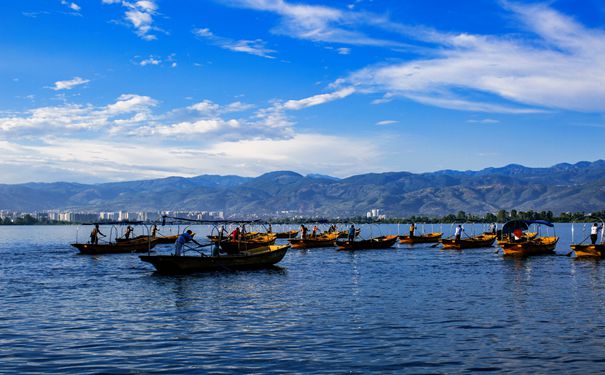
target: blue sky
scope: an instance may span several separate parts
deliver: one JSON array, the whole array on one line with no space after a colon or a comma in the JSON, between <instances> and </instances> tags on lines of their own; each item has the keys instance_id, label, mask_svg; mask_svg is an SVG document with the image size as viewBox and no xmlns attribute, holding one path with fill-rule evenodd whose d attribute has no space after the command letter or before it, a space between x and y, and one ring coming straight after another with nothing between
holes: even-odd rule
<instances>
[{"instance_id":1,"label":"blue sky","mask_svg":"<svg viewBox=\"0 0 605 375\"><path fill-rule=\"evenodd\" d=\"M95 182L207 174L255 176L272 170L292 170L302 173L320 173L343 177L366 172L399 171L425 172L443 169L474 169L516 163L533 166L601 159L605 134L605 3L597 0L532 2L516 1L408 1L170 0L24 0L3 2L0 14L0 184L33 181Z\"/></svg>"}]
</instances>

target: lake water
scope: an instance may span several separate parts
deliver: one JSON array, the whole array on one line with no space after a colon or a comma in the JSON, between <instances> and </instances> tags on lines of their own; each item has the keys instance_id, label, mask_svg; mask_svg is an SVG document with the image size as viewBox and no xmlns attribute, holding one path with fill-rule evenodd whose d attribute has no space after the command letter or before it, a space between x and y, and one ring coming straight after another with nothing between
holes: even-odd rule
<instances>
[{"instance_id":1,"label":"lake water","mask_svg":"<svg viewBox=\"0 0 605 375\"><path fill-rule=\"evenodd\" d=\"M290 250L277 269L243 272L169 276L158 275L134 254L83 256L68 244L76 238L76 226L0 226L0 373L242 373L450 373L483 371L587 374L605 371L605 262L575 260L567 256L570 240L570 224L561 224L556 229L561 238L557 251L563 256L545 256L522 259L505 259L492 248L448 252L428 245L402 246L387 250L347 253L331 249ZM364 233L397 233L395 226L365 226ZM199 238L210 230L206 227L195 227ZM85 241L90 227L81 229L78 236ZM171 252L169 244L157 251Z\"/></svg>"}]
</instances>

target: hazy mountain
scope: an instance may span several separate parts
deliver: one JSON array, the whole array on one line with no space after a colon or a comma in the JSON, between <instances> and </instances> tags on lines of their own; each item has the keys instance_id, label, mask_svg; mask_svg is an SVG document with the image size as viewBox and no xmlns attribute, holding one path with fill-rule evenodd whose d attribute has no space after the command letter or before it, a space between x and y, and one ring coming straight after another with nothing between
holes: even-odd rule
<instances>
[{"instance_id":1,"label":"hazy mountain","mask_svg":"<svg viewBox=\"0 0 605 375\"><path fill-rule=\"evenodd\" d=\"M605 209L605 160L595 162L565 163L546 168L530 168L513 164L499 168L488 168L478 171L458 171L446 170L430 173L415 174L406 172L371 173L341 179L316 174L305 176L289 171L270 172L254 178L231 176L204 175L191 178L173 177L161 179L87 185L72 183L33 183L14 185L0 185L0 209L27 211L55 209L90 210L223 210L228 215L240 216L246 214L272 215L279 210L308 215L316 214L334 216L362 215L374 207L391 216L405 216L414 214L441 215L460 211L482 214L504 209L567 211L594 211Z\"/></svg>"}]
</instances>

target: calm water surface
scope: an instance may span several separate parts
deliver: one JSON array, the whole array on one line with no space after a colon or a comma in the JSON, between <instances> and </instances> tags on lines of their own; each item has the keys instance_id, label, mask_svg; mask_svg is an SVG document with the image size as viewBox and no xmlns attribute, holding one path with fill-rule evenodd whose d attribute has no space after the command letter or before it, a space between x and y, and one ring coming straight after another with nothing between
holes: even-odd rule
<instances>
[{"instance_id":1,"label":"calm water surface","mask_svg":"<svg viewBox=\"0 0 605 375\"><path fill-rule=\"evenodd\" d=\"M519 373L538 372L593 373L605 370L605 262L575 260L566 256L570 239L570 225L557 225L560 256L546 256L523 259L505 259L492 248L445 252L426 244L352 253L338 252L332 249L290 250L278 268L262 271L171 276L158 275L134 254L82 256L68 245L76 238L76 226L0 227L0 373L205 373L312 373L366 373L370 372L441 373L475 372L480 370ZM365 227L364 233L397 233L397 226ZM198 238L210 229L197 227ZM78 234L85 239L90 227ZM169 253L170 245L157 250Z\"/></svg>"}]
</instances>

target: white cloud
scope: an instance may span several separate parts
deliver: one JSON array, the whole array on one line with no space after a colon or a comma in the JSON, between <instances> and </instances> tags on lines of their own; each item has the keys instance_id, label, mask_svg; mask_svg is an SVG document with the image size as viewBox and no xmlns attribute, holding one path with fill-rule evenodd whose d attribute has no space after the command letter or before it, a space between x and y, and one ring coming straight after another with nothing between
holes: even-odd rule
<instances>
[{"instance_id":1,"label":"white cloud","mask_svg":"<svg viewBox=\"0 0 605 375\"><path fill-rule=\"evenodd\" d=\"M266 42L260 39L250 40L235 40L228 38L214 35L208 28L198 28L193 30L193 34L200 38L206 39L215 45L221 48L232 51L245 53L257 56L272 59L276 58L272 54L277 52L266 47Z\"/></svg>"},{"instance_id":2,"label":"white cloud","mask_svg":"<svg viewBox=\"0 0 605 375\"><path fill-rule=\"evenodd\" d=\"M138 62L139 65L141 66L154 65L156 66L161 64L161 60L158 58L150 55L149 57Z\"/></svg>"},{"instance_id":3,"label":"white cloud","mask_svg":"<svg viewBox=\"0 0 605 375\"><path fill-rule=\"evenodd\" d=\"M157 37L151 33L154 31L159 31L161 30L153 25L153 18L157 13L158 7L155 0L141 0L133 2L129 1L102 0L102 4L119 4L126 9L124 17L132 26L135 30L135 33L141 38L145 40L150 41L157 39Z\"/></svg>"},{"instance_id":4,"label":"white cloud","mask_svg":"<svg viewBox=\"0 0 605 375\"><path fill-rule=\"evenodd\" d=\"M471 119L467 120L468 123L487 124L496 124L501 122L498 120L493 119L489 118L484 118L486 119Z\"/></svg>"},{"instance_id":5,"label":"white cloud","mask_svg":"<svg viewBox=\"0 0 605 375\"><path fill-rule=\"evenodd\" d=\"M111 115L115 115L119 114L130 113L137 111L142 111L149 110L150 108L158 105L158 101L148 96L144 96L132 94L122 94L115 103L108 105L104 108L103 112Z\"/></svg>"},{"instance_id":6,"label":"white cloud","mask_svg":"<svg viewBox=\"0 0 605 375\"><path fill-rule=\"evenodd\" d=\"M56 91L63 90L69 90L74 88L74 87L82 85L87 83L91 81L82 78L77 76L70 80L58 81L54 83L54 87L51 88Z\"/></svg>"},{"instance_id":7,"label":"white cloud","mask_svg":"<svg viewBox=\"0 0 605 375\"><path fill-rule=\"evenodd\" d=\"M533 113L556 109L579 111L605 111L605 48L605 31L597 29L590 29L544 5L507 5L525 24L532 36L530 40L505 36L488 36L464 34L442 34L435 32L431 34L432 41L437 43L432 58L372 66L353 73L343 84L352 85L361 92L376 92L403 97L433 106L471 111L502 113ZM494 96L493 100L484 98L489 95Z\"/></svg>"},{"instance_id":8,"label":"white cloud","mask_svg":"<svg viewBox=\"0 0 605 375\"><path fill-rule=\"evenodd\" d=\"M306 133L301 133L281 140L251 139L232 142L220 142L204 150L210 155L222 159L222 164L229 165L236 165L254 175L274 170L295 170L304 173L328 173L332 175L347 176L359 172L360 164L369 171L373 168L378 171L384 167L378 165L381 157L381 152L375 145L381 142L369 142L364 139L360 140L344 137ZM329 156L325 151L330 150Z\"/></svg>"},{"instance_id":9,"label":"white cloud","mask_svg":"<svg viewBox=\"0 0 605 375\"><path fill-rule=\"evenodd\" d=\"M343 55L349 55L351 51L351 49L349 48L342 47L337 49L338 54Z\"/></svg>"},{"instance_id":10,"label":"white cloud","mask_svg":"<svg viewBox=\"0 0 605 375\"><path fill-rule=\"evenodd\" d=\"M77 13L81 10L81 7L77 4L74 2L70 2L65 0L61 0L61 4L66 6L70 9Z\"/></svg>"},{"instance_id":11,"label":"white cloud","mask_svg":"<svg viewBox=\"0 0 605 375\"><path fill-rule=\"evenodd\" d=\"M136 130L136 134L141 135L146 135L151 136L155 135L168 136L192 136L198 134L203 134L213 132L220 130L224 130L228 128L238 128L240 125L238 121L234 119L225 121L221 119L204 119L193 122L182 122L170 125L150 127L142 127Z\"/></svg>"},{"instance_id":12,"label":"white cloud","mask_svg":"<svg viewBox=\"0 0 605 375\"><path fill-rule=\"evenodd\" d=\"M281 16L281 22L273 31L277 33L295 38L321 42L328 42L352 45L387 46L401 46L400 42L370 37L356 28L371 26L387 30L390 25L382 25L385 21L382 17L375 14L368 14L359 12L347 11L320 5L296 4L290 3L284 0L233 0L228 3L240 7L262 11L272 12Z\"/></svg>"},{"instance_id":13,"label":"white cloud","mask_svg":"<svg viewBox=\"0 0 605 375\"><path fill-rule=\"evenodd\" d=\"M309 172L327 173L336 165L341 173L348 173L361 165L367 167L369 163L358 163L359 151L376 152L370 142L317 134L305 134L294 131L295 122L285 114L284 101L275 101L264 107L247 114L254 106L238 101L221 105L205 99L187 107L177 108L157 115L158 100L144 95L122 94L112 103L99 106L88 104L65 104L58 106L34 108L28 111L0 113L0 132L6 141L0 143L0 161L6 181L24 179L64 179L71 176L81 181L145 178L206 173L220 173L227 168L241 174L258 174L274 169L299 169ZM321 104L350 95L350 90L289 102L290 109L299 109ZM329 158L320 155L321 150L335 148ZM191 164L192 159L205 162ZM23 168L23 174L15 173L19 168ZM364 160L373 155L364 154Z\"/></svg>"},{"instance_id":14,"label":"white cloud","mask_svg":"<svg viewBox=\"0 0 605 375\"><path fill-rule=\"evenodd\" d=\"M325 94L321 94L298 100L290 100L284 103L283 108L290 110L297 110L313 106L320 105L332 101L344 98L354 93L356 89L349 87L334 92Z\"/></svg>"},{"instance_id":15,"label":"white cloud","mask_svg":"<svg viewBox=\"0 0 605 375\"><path fill-rule=\"evenodd\" d=\"M376 125L381 126L389 125L398 123L400 121L390 120L384 120L377 122Z\"/></svg>"},{"instance_id":16,"label":"white cloud","mask_svg":"<svg viewBox=\"0 0 605 375\"><path fill-rule=\"evenodd\" d=\"M208 100L204 100L204 101L199 102L192 105L188 107L188 109L203 113L205 113L216 112L220 107L220 106L213 102Z\"/></svg>"}]
</instances>

